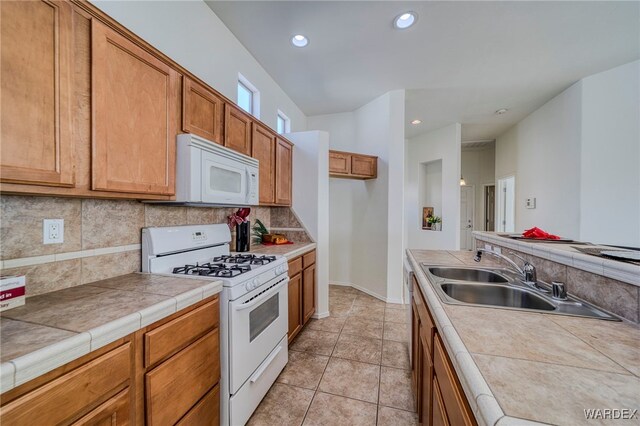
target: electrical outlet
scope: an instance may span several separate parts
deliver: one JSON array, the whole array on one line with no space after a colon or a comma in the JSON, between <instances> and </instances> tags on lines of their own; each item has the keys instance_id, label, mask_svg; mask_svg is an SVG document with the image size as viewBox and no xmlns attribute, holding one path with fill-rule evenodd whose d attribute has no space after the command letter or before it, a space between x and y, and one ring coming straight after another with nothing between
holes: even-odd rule
<instances>
[{"instance_id":1,"label":"electrical outlet","mask_svg":"<svg viewBox=\"0 0 640 426\"><path fill-rule=\"evenodd\" d=\"M501 254L501 247L496 246L495 248L494 246L494 252L498 254Z\"/></svg>"},{"instance_id":2,"label":"electrical outlet","mask_svg":"<svg viewBox=\"0 0 640 426\"><path fill-rule=\"evenodd\" d=\"M489 244L485 244L484 248L487 250L492 250L492 246Z\"/></svg>"},{"instance_id":3,"label":"electrical outlet","mask_svg":"<svg viewBox=\"0 0 640 426\"><path fill-rule=\"evenodd\" d=\"M43 222L43 244L59 244L64 242L64 219L45 219Z\"/></svg>"}]
</instances>

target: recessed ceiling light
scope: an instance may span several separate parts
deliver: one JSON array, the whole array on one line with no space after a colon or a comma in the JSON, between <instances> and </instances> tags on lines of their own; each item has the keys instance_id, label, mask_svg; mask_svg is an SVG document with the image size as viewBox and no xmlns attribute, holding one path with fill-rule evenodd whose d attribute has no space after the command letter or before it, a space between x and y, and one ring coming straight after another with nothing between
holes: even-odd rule
<instances>
[{"instance_id":1,"label":"recessed ceiling light","mask_svg":"<svg viewBox=\"0 0 640 426\"><path fill-rule=\"evenodd\" d=\"M416 119L412 121L411 120L411 124L416 125L420 124L422 121L418 119Z\"/></svg>"},{"instance_id":2,"label":"recessed ceiling light","mask_svg":"<svg viewBox=\"0 0 640 426\"><path fill-rule=\"evenodd\" d=\"M294 35L291 40L291 43L296 47L303 47L307 46L309 42L308 38L303 35L299 34L298 35Z\"/></svg>"},{"instance_id":3,"label":"recessed ceiling light","mask_svg":"<svg viewBox=\"0 0 640 426\"><path fill-rule=\"evenodd\" d=\"M500 115L504 114L509 111L508 110L507 108L502 108L497 110L496 109L495 114Z\"/></svg>"},{"instance_id":4,"label":"recessed ceiling light","mask_svg":"<svg viewBox=\"0 0 640 426\"><path fill-rule=\"evenodd\" d=\"M406 12L399 15L394 19L394 27L397 29L405 29L411 27L417 20L417 13L409 11L411 12Z\"/></svg>"}]
</instances>

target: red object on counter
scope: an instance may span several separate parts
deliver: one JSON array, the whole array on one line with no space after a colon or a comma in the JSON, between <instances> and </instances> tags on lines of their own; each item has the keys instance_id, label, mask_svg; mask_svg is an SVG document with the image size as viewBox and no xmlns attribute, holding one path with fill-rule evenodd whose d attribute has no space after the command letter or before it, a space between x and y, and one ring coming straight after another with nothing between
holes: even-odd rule
<instances>
[{"instance_id":1,"label":"red object on counter","mask_svg":"<svg viewBox=\"0 0 640 426\"><path fill-rule=\"evenodd\" d=\"M556 235L550 234L539 228L534 227L524 231L522 235L524 238L539 239L544 239L557 240L561 238Z\"/></svg>"},{"instance_id":2,"label":"red object on counter","mask_svg":"<svg viewBox=\"0 0 640 426\"><path fill-rule=\"evenodd\" d=\"M275 244L277 243L271 243L263 242L259 244L266 246L284 245L290 244L294 244L294 242L290 241L288 241L284 243Z\"/></svg>"}]
</instances>

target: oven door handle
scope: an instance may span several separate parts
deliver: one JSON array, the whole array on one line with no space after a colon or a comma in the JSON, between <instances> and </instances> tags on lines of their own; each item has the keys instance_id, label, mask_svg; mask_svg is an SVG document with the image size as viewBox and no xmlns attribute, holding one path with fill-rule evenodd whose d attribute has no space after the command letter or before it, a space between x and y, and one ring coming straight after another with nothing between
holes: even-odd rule
<instances>
[{"instance_id":1,"label":"oven door handle","mask_svg":"<svg viewBox=\"0 0 640 426\"><path fill-rule=\"evenodd\" d=\"M278 348L266 359L261 367L251 376L250 381L252 383L254 383L259 380L259 379L266 370L271 364L276 357L281 351L282 350L282 346L278 346Z\"/></svg>"},{"instance_id":2,"label":"oven door handle","mask_svg":"<svg viewBox=\"0 0 640 426\"><path fill-rule=\"evenodd\" d=\"M290 281L288 277L282 281L282 282L261 295L249 303L239 305L234 308L236 311L240 311L244 310L249 309L260 303L271 296L276 293L285 285Z\"/></svg>"}]
</instances>

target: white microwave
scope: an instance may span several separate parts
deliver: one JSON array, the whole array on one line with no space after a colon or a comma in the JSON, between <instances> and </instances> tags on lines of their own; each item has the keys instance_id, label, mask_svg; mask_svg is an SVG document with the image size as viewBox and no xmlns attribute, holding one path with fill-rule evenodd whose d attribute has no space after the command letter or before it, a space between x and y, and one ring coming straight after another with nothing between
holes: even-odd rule
<instances>
[{"instance_id":1,"label":"white microwave","mask_svg":"<svg viewBox=\"0 0 640 426\"><path fill-rule=\"evenodd\" d=\"M234 151L195 135L189 134L181 134L177 136L176 203L240 206L258 205L259 183L259 164L258 160Z\"/></svg>"}]
</instances>

